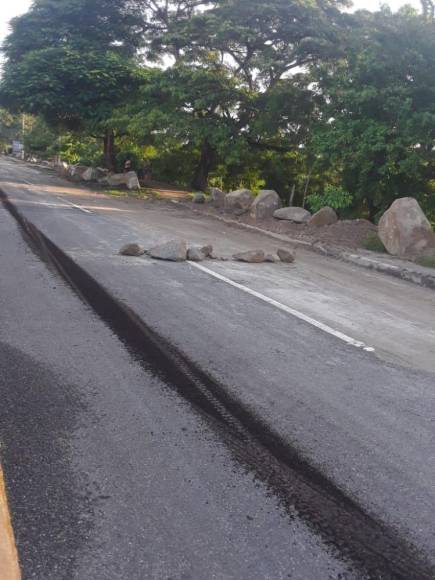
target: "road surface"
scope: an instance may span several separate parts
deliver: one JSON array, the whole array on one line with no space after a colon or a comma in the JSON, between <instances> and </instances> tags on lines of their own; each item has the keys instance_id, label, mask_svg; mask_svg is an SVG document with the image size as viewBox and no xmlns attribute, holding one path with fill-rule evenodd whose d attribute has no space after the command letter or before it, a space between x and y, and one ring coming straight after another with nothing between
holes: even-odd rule
<instances>
[{"instance_id":1,"label":"road surface","mask_svg":"<svg viewBox=\"0 0 435 580\"><path fill-rule=\"evenodd\" d=\"M4 160L0 162L0 187L17 210L21 226L2 208L0 257L1 455L21 566L25 578L432 578L435 564L434 359L434 292L302 252L296 267L277 265L246 266L225 262L207 265L221 280L188 264L170 264L115 255L122 242L140 239L144 244L186 233L195 241L212 241L220 253L274 242L212 222L193 219L181 211L139 210L139 205L89 195L47 174ZM364 351L290 313L289 309L375 348L375 353ZM55 261L63 276L43 263ZM20 238L24 226L32 237Z\"/></svg>"}]
</instances>

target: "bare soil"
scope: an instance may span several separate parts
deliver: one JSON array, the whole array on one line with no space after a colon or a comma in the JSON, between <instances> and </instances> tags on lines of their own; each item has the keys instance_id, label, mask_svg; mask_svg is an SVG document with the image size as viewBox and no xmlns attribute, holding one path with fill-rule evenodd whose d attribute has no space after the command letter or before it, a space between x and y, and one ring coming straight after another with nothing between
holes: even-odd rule
<instances>
[{"instance_id":1,"label":"bare soil","mask_svg":"<svg viewBox=\"0 0 435 580\"><path fill-rule=\"evenodd\" d=\"M243 224L251 225L271 232L286 235L290 238L297 239L313 243L317 242L328 245L338 246L342 248L353 249L364 248L364 243L369 235L377 232L377 227L366 219L346 220L342 220L332 225L319 227L306 224L298 224L283 220L279 220L272 218L261 220L256 220L247 214L236 216L224 213L224 212L213 207L208 203L203 205L190 203L185 203L184 205L197 213L222 217Z\"/></svg>"}]
</instances>

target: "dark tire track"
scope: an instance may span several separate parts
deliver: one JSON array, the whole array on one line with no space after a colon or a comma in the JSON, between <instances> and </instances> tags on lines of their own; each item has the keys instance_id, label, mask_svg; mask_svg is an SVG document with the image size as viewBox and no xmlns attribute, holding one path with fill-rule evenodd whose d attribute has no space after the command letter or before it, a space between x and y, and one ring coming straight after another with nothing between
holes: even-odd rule
<instances>
[{"instance_id":1,"label":"dark tire track","mask_svg":"<svg viewBox=\"0 0 435 580\"><path fill-rule=\"evenodd\" d=\"M239 461L269 487L280 499L291 517L296 514L337 553L343 558L353 563L360 575L375 579L429 580L435 578L435 570L415 548L384 524L365 512L358 504L300 455L292 445L282 439L251 410L243 406L229 394L227 389L151 328L128 307L111 294L32 224L24 218L4 193L0 193L4 205L19 223L27 241L40 258L56 269L78 294L118 336L137 360L169 386L174 389L208 420Z\"/></svg>"}]
</instances>

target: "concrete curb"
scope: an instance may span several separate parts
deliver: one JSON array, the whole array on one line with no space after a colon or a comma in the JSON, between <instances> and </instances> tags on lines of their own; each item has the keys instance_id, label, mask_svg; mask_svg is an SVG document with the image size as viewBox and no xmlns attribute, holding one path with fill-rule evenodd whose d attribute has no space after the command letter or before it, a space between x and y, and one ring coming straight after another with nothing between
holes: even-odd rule
<instances>
[{"instance_id":1,"label":"concrete curb","mask_svg":"<svg viewBox=\"0 0 435 580\"><path fill-rule=\"evenodd\" d=\"M256 226L245 224L220 216L211 213L199 211L181 202L172 202L177 205L190 209L196 214L208 217L224 223L228 226L255 232L284 243L303 248L321 255L346 262L364 269L378 272L427 288L435 290L435 271L421 267L421 271L415 270L410 267L406 267L387 263L371 257L349 252L337 247L323 245L318 242L313 243L264 230Z\"/></svg>"}]
</instances>

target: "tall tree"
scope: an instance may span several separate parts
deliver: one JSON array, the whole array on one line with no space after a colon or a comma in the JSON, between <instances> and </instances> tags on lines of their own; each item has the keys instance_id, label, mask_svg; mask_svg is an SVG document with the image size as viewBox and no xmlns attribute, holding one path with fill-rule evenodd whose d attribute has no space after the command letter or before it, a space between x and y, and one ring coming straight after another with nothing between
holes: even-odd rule
<instances>
[{"instance_id":1,"label":"tall tree","mask_svg":"<svg viewBox=\"0 0 435 580\"><path fill-rule=\"evenodd\" d=\"M114 164L114 135L112 127L108 124L112 111L130 97L138 82L139 75L134 58L142 33L140 12L135 4L127 0L36 0L28 13L12 21L12 32L6 40L3 50L6 57L3 76L0 85L0 102L13 111L26 112L42 116L51 126L64 128L68 130L93 132L101 136L104 142L106 165L112 169Z\"/></svg>"},{"instance_id":2,"label":"tall tree","mask_svg":"<svg viewBox=\"0 0 435 580\"><path fill-rule=\"evenodd\" d=\"M347 39L346 58L316 68L314 76L325 101L323 121L316 136L316 145L320 163L333 167L341 177L344 187L355 195L357 202L366 206L371 220L396 197L406 195L418 196L425 205L432 203L431 182L435 177L435 62L433 56L435 52L435 23L424 19L416 13L407 8L394 15L387 8L375 14L364 12L355 14L353 28Z\"/></svg>"},{"instance_id":3,"label":"tall tree","mask_svg":"<svg viewBox=\"0 0 435 580\"><path fill-rule=\"evenodd\" d=\"M346 3L339 0L271 0L267 2L259 0L229 0L210 2L168 0L168 2L149 2L152 26L148 44L148 54L151 59L159 56L163 61L175 63L174 67L183 67L183 77L189 85L187 76L190 69L194 78L201 69L231 80L231 87L238 93L230 108L226 102L224 109L217 104L211 114L215 120L220 119L227 129L229 120L232 126L230 147L234 147L237 134L242 142L260 150L270 149L276 151L287 152L301 145L311 105L310 93L299 70L319 58L328 58L337 53L342 15L339 8ZM204 141L200 144L196 143L199 155L192 186L203 188L210 170L220 157L215 136L203 133ZM216 101L215 94L209 100ZM212 125L202 122L203 127ZM198 120L191 116L192 123ZM172 94L177 94L176 86Z\"/></svg>"}]
</instances>

